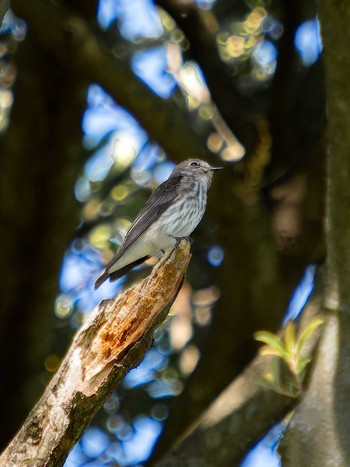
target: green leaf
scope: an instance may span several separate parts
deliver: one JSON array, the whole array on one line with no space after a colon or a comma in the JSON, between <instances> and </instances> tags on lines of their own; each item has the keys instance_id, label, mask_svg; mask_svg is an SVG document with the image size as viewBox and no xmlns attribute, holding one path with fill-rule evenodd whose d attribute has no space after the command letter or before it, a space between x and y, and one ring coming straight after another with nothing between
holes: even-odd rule
<instances>
[{"instance_id":1,"label":"green leaf","mask_svg":"<svg viewBox=\"0 0 350 467\"><path fill-rule=\"evenodd\" d=\"M288 358L288 356L285 345L284 344L280 338L276 335L268 331L257 331L254 335L254 339L256 340L264 343L270 347L275 351L275 355L279 356L284 359Z\"/></svg>"},{"instance_id":2,"label":"green leaf","mask_svg":"<svg viewBox=\"0 0 350 467\"><path fill-rule=\"evenodd\" d=\"M267 345L263 347L262 347L259 352L260 352L260 355L265 356L275 356L281 358L280 351L277 351L271 347Z\"/></svg>"},{"instance_id":3,"label":"green leaf","mask_svg":"<svg viewBox=\"0 0 350 467\"><path fill-rule=\"evenodd\" d=\"M285 328L284 335L284 339L287 351L289 352L291 356L294 356L296 352L296 343L295 326L293 322L289 320Z\"/></svg>"},{"instance_id":4,"label":"green leaf","mask_svg":"<svg viewBox=\"0 0 350 467\"><path fill-rule=\"evenodd\" d=\"M300 353L304 344L308 340L318 327L324 324L324 319L319 317L315 317L315 318L311 320L309 324L303 329L298 338L297 342L296 353Z\"/></svg>"}]
</instances>

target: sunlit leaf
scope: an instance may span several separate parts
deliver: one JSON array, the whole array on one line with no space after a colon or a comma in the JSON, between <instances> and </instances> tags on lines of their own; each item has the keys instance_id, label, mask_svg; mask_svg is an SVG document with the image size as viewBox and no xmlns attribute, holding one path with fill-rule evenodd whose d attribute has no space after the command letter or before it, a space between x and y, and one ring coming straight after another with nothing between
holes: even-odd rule
<instances>
[{"instance_id":1,"label":"sunlit leaf","mask_svg":"<svg viewBox=\"0 0 350 467\"><path fill-rule=\"evenodd\" d=\"M324 323L324 319L319 317L315 317L315 318L310 321L310 322L303 330L300 334L299 338L298 338L296 350L296 351L298 355L301 351L304 344L311 336L319 326L320 326Z\"/></svg>"},{"instance_id":2,"label":"sunlit leaf","mask_svg":"<svg viewBox=\"0 0 350 467\"><path fill-rule=\"evenodd\" d=\"M293 322L289 320L285 328L284 334L284 338L287 351L293 355L295 354L296 346L295 326Z\"/></svg>"},{"instance_id":3,"label":"sunlit leaf","mask_svg":"<svg viewBox=\"0 0 350 467\"><path fill-rule=\"evenodd\" d=\"M276 351L276 355L280 356L281 358L286 359L288 356L286 349L284 344L278 336L268 331L257 331L254 335L254 339L258 341L262 342L266 344Z\"/></svg>"},{"instance_id":4,"label":"sunlit leaf","mask_svg":"<svg viewBox=\"0 0 350 467\"><path fill-rule=\"evenodd\" d=\"M267 345L267 346L262 347L260 350L260 355L265 356L276 356L282 358L280 352Z\"/></svg>"}]
</instances>

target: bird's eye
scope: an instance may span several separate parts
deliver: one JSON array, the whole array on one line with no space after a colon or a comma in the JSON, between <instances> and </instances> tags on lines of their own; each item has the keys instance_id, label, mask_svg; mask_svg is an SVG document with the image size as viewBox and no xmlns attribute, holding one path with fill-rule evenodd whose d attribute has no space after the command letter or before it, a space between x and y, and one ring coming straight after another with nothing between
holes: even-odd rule
<instances>
[{"instance_id":1,"label":"bird's eye","mask_svg":"<svg viewBox=\"0 0 350 467\"><path fill-rule=\"evenodd\" d=\"M199 163L195 161L194 161L190 163L190 166L199 166Z\"/></svg>"}]
</instances>

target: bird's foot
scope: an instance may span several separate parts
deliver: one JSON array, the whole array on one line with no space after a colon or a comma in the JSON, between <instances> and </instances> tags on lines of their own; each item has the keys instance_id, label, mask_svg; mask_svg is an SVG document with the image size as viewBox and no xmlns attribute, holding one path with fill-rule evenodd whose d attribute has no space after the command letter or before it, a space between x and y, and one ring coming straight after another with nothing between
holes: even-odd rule
<instances>
[{"instance_id":1,"label":"bird's foot","mask_svg":"<svg viewBox=\"0 0 350 467\"><path fill-rule=\"evenodd\" d=\"M178 237L171 235L168 236L172 238L176 241L174 248L178 248L178 247L182 240L188 241L187 242L191 245L193 243L193 239L189 236L182 237Z\"/></svg>"},{"instance_id":2,"label":"bird's foot","mask_svg":"<svg viewBox=\"0 0 350 467\"><path fill-rule=\"evenodd\" d=\"M182 238L187 241L191 246L194 241L190 236L189 236L184 237Z\"/></svg>"}]
</instances>

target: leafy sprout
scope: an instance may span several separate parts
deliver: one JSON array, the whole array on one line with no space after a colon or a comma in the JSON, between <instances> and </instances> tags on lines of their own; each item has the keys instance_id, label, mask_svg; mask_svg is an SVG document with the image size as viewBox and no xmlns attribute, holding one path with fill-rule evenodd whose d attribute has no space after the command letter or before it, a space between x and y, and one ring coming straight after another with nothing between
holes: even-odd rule
<instances>
[{"instance_id":1,"label":"leafy sprout","mask_svg":"<svg viewBox=\"0 0 350 467\"><path fill-rule=\"evenodd\" d=\"M265 330L257 331L254 335L255 340L262 342L266 344L261 350L261 354L277 357L273 359L269 370L263 374L263 379L262 384L280 394L292 397L299 397L303 389L302 385L305 374L306 367L311 360L303 351L305 345L317 329L325 322L321 317L314 317L307 326L298 333L294 322L288 321L281 334L275 334ZM281 361L288 370L286 377L282 372Z\"/></svg>"}]
</instances>

